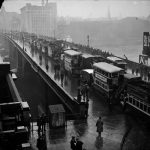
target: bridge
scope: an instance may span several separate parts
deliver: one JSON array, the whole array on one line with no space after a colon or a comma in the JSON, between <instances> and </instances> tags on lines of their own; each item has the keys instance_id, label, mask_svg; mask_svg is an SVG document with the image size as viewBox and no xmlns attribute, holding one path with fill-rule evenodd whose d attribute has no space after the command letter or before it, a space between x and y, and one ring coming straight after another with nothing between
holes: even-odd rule
<instances>
[{"instance_id":1,"label":"bridge","mask_svg":"<svg viewBox=\"0 0 150 150\"><path fill-rule=\"evenodd\" d=\"M7 35L5 34L6 35L2 35L5 39L6 40L7 40L12 43L11 44L17 48L18 52L22 54L22 55L29 63L35 72L39 73L38 74L45 82L53 91L59 98L66 109L74 116L80 115L79 108L80 110L80 103L73 97L61 87L61 85L54 81L53 77L51 75L48 71L48 68L45 67L48 65L48 61L45 61L46 60L48 59L46 55L43 55L42 51L37 51L36 55L38 55L39 61L34 59L33 57L34 55L34 51L33 53L32 48L30 52L29 49L26 49L24 43L22 43L18 44L17 42ZM43 61L43 57L44 59L44 63L41 61Z\"/></svg>"},{"instance_id":2,"label":"bridge","mask_svg":"<svg viewBox=\"0 0 150 150\"><path fill-rule=\"evenodd\" d=\"M49 58L48 45L50 42L50 48L51 46L52 50L56 50L62 52L63 48L72 47L75 49L80 47L81 45L78 45L74 43L71 43L59 40L53 39L46 37L35 38L35 34L32 38L33 42L29 44L30 37L21 40L18 36L8 34L2 35L5 39L10 41L18 50L30 64L35 72L37 72L40 76L45 82L54 92L59 98L67 109L73 114L79 114L80 107L80 103L74 99L74 96L72 96L58 83L55 80L51 75L49 71L50 67L48 63ZM130 61L131 60L126 60L127 64L127 72L129 73L136 74L140 74L141 77L145 72L146 75L142 78L148 80L148 72L150 71L150 67ZM149 104L141 102L140 106L139 104L137 107L137 103L134 103L135 99L131 102L129 97L128 95L127 103L133 107L139 110L149 116L150 112L149 111ZM101 53L103 57L106 57L110 55L109 53L105 52L103 53L102 51L97 54ZM82 52L87 52L88 50L89 48L85 46L82 46L86 49L82 49ZM98 53L93 49L88 51L90 51L92 55L92 53ZM138 68L138 72L136 71ZM147 109L144 108L147 107ZM40 43L39 45L37 44ZM36 55L36 60L35 58Z\"/></svg>"}]
</instances>

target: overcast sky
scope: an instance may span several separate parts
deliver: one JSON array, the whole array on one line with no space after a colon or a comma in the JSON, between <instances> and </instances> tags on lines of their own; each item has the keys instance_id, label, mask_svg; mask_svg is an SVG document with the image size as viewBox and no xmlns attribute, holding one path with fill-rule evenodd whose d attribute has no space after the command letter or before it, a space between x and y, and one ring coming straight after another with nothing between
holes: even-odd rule
<instances>
[{"instance_id":1,"label":"overcast sky","mask_svg":"<svg viewBox=\"0 0 150 150\"><path fill-rule=\"evenodd\" d=\"M137 0L133 1L135 0L49 0L49 2L56 2L57 4L57 10L58 16L80 17L83 18L92 18L107 17L108 15L108 9L110 12L111 17L117 17L121 18L130 16L141 17L147 17L150 13L150 1ZM20 13L20 8L24 6L27 3L31 3L35 5L41 5L41 0L5 0L5 2L3 4L4 7L5 5L6 11L13 12L11 11Z\"/></svg>"}]
</instances>

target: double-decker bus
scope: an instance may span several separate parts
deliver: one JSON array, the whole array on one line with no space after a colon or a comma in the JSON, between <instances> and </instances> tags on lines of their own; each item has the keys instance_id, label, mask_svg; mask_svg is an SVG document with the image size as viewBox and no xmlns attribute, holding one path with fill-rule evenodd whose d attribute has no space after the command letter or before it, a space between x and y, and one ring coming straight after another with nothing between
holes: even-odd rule
<instances>
[{"instance_id":1,"label":"double-decker bus","mask_svg":"<svg viewBox=\"0 0 150 150\"><path fill-rule=\"evenodd\" d=\"M65 70L66 70L72 74L80 74L81 64L81 57L82 53L80 52L79 52L72 50L67 50L65 51L64 52L64 66Z\"/></svg>"},{"instance_id":2,"label":"double-decker bus","mask_svg":"<svg viewBox=\"0 0 150 150\"><path fill-rule=\"evenodd\" d=\"M125 70L126 70L127 63L122 59L114 56L110 56L108 57L107 58L107 62L114 64L114 65L119 67Z\"/></svg>"},{"instance_id":3,"label":"double-decker bus","mask_svg":"<svg viewBox=\"0 0 150 150\"><path fill-rule=\"evenodd\" d=\"M80 76L81 84L85 84L86 83L91 87L93 83L93 69L82 69L81 72Z\"/></svg>"},{"instance_id":4,"label":"double-decker bus","mask_svg":"<svg viewBox=\"0 0 150 150\"><path fill-rule=\"evenodd\" d=\"M115 89L117 89L119 87L119 83L121 78L121 74L123 77L124 71L124 69L118 67L108 63L104 62L97 62L99 63L94 63L93 65L94 71L93 76L94 82L93 84L96 89L105 94L106 97L109 98L111 97Z\"/></svg>"},{"instance_id":5,"label":"double-decker bus","mask_svg":"<svg viewBox=\"0 0 150 150\"><path fill-rule=\"evenodd\" d=\"M93 64L97 62L101 62L106 60L100 55L93 55L85 53L83 53L82 56L82 68L85 69L92 69L93 68Z\"/></svg>"}]
</instances>

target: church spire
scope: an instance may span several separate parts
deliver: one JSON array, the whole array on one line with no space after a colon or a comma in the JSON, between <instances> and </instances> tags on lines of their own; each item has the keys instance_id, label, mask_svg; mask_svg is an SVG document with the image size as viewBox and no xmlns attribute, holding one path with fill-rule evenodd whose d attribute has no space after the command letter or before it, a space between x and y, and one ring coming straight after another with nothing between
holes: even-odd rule
<instances>
[{"instance_id":1,"label":"church spire","mask_svg":"<svg viewBox=\"0 0 150 150\"><path fill-rule=\"evenodd\" d=\"M110 6L108 6L108 14L107 15L109 16L107 16L109 20L111 19Z\"/></svg>"}]
</instances>

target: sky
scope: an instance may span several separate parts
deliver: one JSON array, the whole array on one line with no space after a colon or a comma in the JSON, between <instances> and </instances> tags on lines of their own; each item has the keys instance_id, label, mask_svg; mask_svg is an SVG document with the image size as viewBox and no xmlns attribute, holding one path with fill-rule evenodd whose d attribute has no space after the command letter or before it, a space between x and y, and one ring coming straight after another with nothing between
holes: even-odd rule
<instances>
[{"instance_id":1,"label":"sky","mask_svg":"<svg viewBox=\"0 0 150 150\"><path fill-rule=\"evenodd\" d=\"M129 16L136 17L147 17L150 13L150 1L146 0L145 1L143 0L50 0L47 2L56 2L57 4L57 12L58 16L69 17L91 18L102 18L100 17L107 18L108 16L108 12L110 12L110 16L113 17L118 18L131 17ZM26 3L30 3L36 5L41 5L41 0L5 0L3 4L4 8L5 6L6 11L12 12L16 12L20 13L20 8L22 8Z\"/></svg>"}]
</instances>

